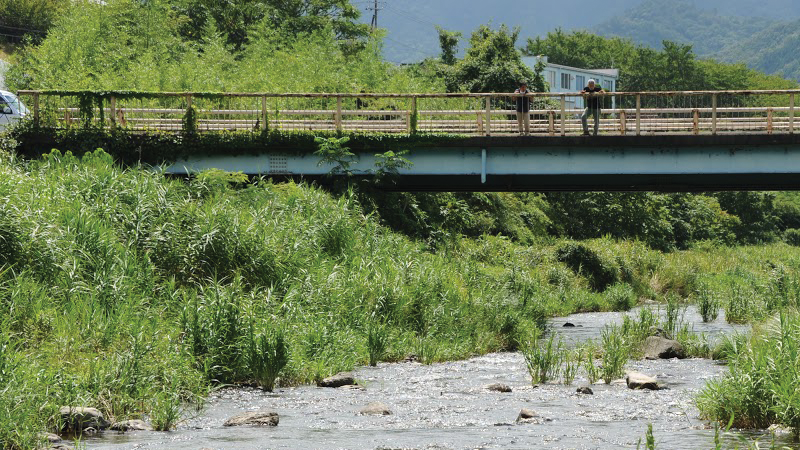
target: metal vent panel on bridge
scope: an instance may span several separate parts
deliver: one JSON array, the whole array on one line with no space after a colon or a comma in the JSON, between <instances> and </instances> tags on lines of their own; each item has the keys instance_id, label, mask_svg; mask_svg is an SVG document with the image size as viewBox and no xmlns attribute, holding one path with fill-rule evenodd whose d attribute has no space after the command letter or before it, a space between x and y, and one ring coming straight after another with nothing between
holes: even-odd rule
<instances>
[{"instance_id":1,"label":"metal vent panel on bridge","mask_svg":"<svg viewBox=\"0 0 800 450\"><path fill-rule=\"evenodd\" d=\"M268 173L274 175L279 175L290 174L288 167L288 157L284 155L270 155L268 161Z\"/></svg>"}]
</instances>

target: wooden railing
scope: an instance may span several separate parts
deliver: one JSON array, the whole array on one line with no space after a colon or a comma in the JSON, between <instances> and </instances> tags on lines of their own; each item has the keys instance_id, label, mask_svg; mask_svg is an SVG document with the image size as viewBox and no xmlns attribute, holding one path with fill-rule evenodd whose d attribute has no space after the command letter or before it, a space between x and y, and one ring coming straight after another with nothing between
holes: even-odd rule
<instances>
[{"instance_id":1,"label":"wooden railing","mask_svg":"<svg viewBox=\"0 0 800 450\"><path fill-rule=\"evenodd\" d=\"M19 95L32 109L32 120L45 127L64 128L89 125L97 127L120 127L136 131L185 131L187 110L192 107L196 114L196 131L251 130L259 129L358 132L411 133L417 132L492 135L515 134L519 132L515 105L520 95L502 93L480 94L381 94L363 93L341 94L280 94L246 93L204 94L187 93L103 94L102 108L98 105L81 108L81 98L86 102L86 95L41 91L20 91ZM600 129L601 134L632 135L664 133L693 134L744 133L794 133L798 123L797 100L800 90L759 91L626 92L599 94L602 110ZM578 93L530 93L530 133L535 135L566 136L584 132L580 117L587 97ZM593 119L589 118L589 128L593 129Z\"/></svg>"}]
</instances>

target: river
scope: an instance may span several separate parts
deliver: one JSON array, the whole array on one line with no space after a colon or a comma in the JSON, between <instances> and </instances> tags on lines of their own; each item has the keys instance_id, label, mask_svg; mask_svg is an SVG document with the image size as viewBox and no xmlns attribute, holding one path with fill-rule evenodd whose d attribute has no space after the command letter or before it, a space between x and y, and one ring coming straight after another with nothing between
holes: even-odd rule
<instances>
[{"instance_id":1,"label":"river","mask_svg":"<svg viewBox=\"0 0 800 450\"><path fill-rule=\"evenodd\" d=\"M175 431L167 433L141 432L122 434L109 432L85 441L87 448L110 450L133 449L312 449L408 449L521 449L525 448L582 449L634 448L652 422L658 449L693 449L713 447L713 432L700 417L693 398L707 381L725 373L726 367L714 361L699 359L646 361L631 361L626 368L657 376L668 388L660 391L634 391L619 383L593 385L594 395L577 394L576 387L588 383L579 376L573 385L549 384L532 387L522 355L515 353L489 354L468 360L426 366L418 363L379 364L376 368L365 367L356 371L356 378L367 388L363 390L330 389L308 386L278 389L272 394L249 388L223 389L212 394L203 411L188 419ZM550 329L559 333L568 341L575 342L597 337L605 324L621 321L621 313L592 313L550 320ZM280 425L274 428L228 428L221 426L227 418L243 412L264 409L280 413ZM695 329L712 335L745 330L747 327L733 327L719 320L713 324L694 323ZM360 416L357 411L372 402L383 402L393 411L389 416ZM515 419L522 408L531 409L539 415L534 424L516 424ZM492 392L484 388L491 383L505 383L514 389L511 393ZM743 436L732 432L723 437L729 445L737 444ZM684 317L690 322L700 318L691 308ZM568 320L576 328L560 328Z\"/></svg>"}]
</instances>

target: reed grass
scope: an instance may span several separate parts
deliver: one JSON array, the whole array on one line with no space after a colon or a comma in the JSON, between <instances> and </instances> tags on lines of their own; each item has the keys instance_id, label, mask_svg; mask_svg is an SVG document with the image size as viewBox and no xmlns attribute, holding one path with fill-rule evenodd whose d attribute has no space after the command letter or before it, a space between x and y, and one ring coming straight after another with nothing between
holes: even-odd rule
<instances>
[{"instance_id":1,"label":"reed grass","mask_svg":"<svg viewBox=\"0 0 800 450\"><path fill-rule=\"evenodd\" d=\"M257 382L268 389L304 383L367 363L400 360L415 353L425 364L522 347L527 337L542 330L547 317L577 312L627 309L640 299L695 293L700 275L716 298L727 299L736 281L751 299L771 291L773 300L751 303L752 317L765 317L769 305L777 310L797 304L797 248L783 244L662 254L641 243L604 238L581 242L578 250L559 238L543 238L526 246L498 235L469 239L452 234L444 248L391 231L383 218L365 213L356 194L334 195L312 186L258 180L248 184L229 174L211 172L191 180L172 179L151 168L120 168L102 150L80 157L58 151L32 161L0 157L0 336L0 379L0 446L24 449L40 446L39 433L51 428L59 405L97 406L112 420L152 416L162 430L174 427L186 407L200 406L209 389L218 384ZM579 364L595 379L611 376L630 354L631 340L619 335L603 343L602 368L594 367L596 351L587 352L583 363L565 359L556 342L543 339L542 367L533 371L537 379L557 380L562 364ZM597 263L600 274L587 274L577 258L584 254ZM640 317L631 329L638 335L653 322L651 317Z\"/></svg>"}]
</instances>

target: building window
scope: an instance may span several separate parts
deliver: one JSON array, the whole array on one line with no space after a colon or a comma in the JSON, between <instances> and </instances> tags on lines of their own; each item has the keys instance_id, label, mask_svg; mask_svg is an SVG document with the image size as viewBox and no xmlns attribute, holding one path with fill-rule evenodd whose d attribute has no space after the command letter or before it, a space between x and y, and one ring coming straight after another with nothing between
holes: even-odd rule
<instances>
[{"instance_id":1,"label":"building window","mask_svg":"<svg viewBox=\"0 0 800 450\"><path fill-rule=\"evenodd\" d=\"M570 74L566 73L562 73L561 76L561 88L564 89L570 89L571 85L571 78Z\"/></svg>"},{"instance_id":2,"label":"building window","mask_svg":"<svg viewBox=\"0 0 800 450\"><path fill-rule=\"evenodd\" d=\"M605 90L608 91L614 91L614 85L612 80L606 80L605 83L606 85Z\"/></svg>"},{"instance_id":3,"label":"building window","mask_svg":"<svg viewBox=\"0 0 800 450\"><path fill-rule=\"evenodd\" d=\"M576 88L579 89L583 89L586 85L586 81L585 76L576 76Z\"/></svg>"},{"instance_id":4,"label":"building window","mask_svg":"<svg viewBox=\"0 0 800 450\"><path fill-rule=\"evenodd\" d=\"M555 72L553 71L546 71L546 75L547 81L551 90L555 88Z\"/></svg>"}]
</instances>

